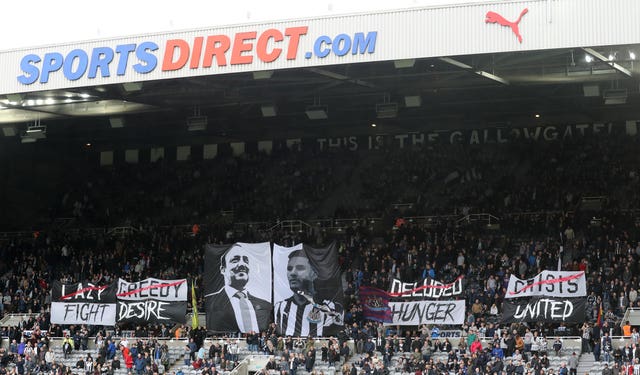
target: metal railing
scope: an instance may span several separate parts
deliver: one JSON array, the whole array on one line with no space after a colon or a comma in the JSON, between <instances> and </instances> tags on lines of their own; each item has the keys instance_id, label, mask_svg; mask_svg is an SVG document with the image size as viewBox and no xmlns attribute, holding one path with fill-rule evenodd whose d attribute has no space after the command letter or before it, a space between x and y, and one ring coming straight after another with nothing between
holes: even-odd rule
<instances>
[{"instance_id":1,"label":"metal railing","mask_svg":"<svg viewBox=\"0 0 640 375\"><path fill-rule=\"evenodd\" d=\"M485 213L479 214L469 214L459 218L456 222L459 226L466 223L468 224L476 222L484 222L488 225L496 224L500 222L499 218L491 214Z\"/></svg>"},{"instance_id":2,"label":"metal railing","mask_svg":"<svg viewBox=\"0 0 640 375\"><path fill-rule=\"evenodd\" d=\"M640 320L640 308L634 307L630 307L625 310L625 313L623 317L620 322L620 326L624 326L627 321L631 322L631 326L637 325ZM632 320L637 320L636 322L632 322Z\"/></svg>"},{"instance_id":3,"label":"metal railing","mask_svg":"<svg viewBox=\"0 0 640 375\"><path fill-rule=\"evenodd\" d=\"M279 230L283 230L287 232L305 232L311 229L311 226L305 222L301 220L285 220L277 222L267 230L271 232L277 231Z\"/></svg>"},{"instance_id":4,"label":"metal railing","mask_svg":"<svg viewBox=\"0 0 640 375\"><path fill-rule=\"evenodd\" d=\"M358 218L327 218L307 220L308 221L296 219L277 221L236 222L230 223L235 231L247 230L252 231L271 231L284 229L294 231L304 231L319 228L320 230L340 232L351 226L359 226L370 227L382 221L382 217L360 217ZM470 214L466 215L456 214L425 215L407 216L402 217L407 222L425 225L435 225L453 221L459 224L483 220L489 224L496 224L502 221L516 218L539 217L551 217L559 215L573 215L574 211L550 210L546 211L512 212L502 214L501 218L489 213ZM125 236L145 229L128 226L112 227L65 228L65 232L72 234L96 235L101 234L110 234L116 236ZM9 232L0 232L0 242L13 239L22 239L33 238L35 231L11 231ZM190 231L194 223L190 224L158 226L162 229L182 228L186 232ZM640 214L640 209L627 209L619 211L628 214ZM233 211L222 211L224 215L233 218ZM207 223L199 223L203 229L207 227ZM640 216L635 220L640 223ZM409 203L397 205L412 205Z\"/></svg>"},{"instance_id":5,"label":"metal railing","mask_svg":"<svg viewBox=\"0 0 640 375\"><path fill-rule=\"evenodd\" d=\"M114 227L107 231L107 234L122 237L135 233L139 231L138 229L130 226L124 226L122 227Z\"/></svg>"}]
</instances>

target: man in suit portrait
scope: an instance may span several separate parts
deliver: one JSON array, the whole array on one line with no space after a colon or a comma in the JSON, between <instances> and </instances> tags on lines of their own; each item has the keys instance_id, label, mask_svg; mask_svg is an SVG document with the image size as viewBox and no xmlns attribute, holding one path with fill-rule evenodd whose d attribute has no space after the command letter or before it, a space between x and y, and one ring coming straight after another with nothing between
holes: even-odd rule
<instances>
[{"instance_id":1,"label":"man in suit portrait","mask_svg":"<svg viewBox=\"0 0 640 375\"><path fill-rule=\"evenodd\" d=\"M249 281L250 274L251 260L240 244L234 244L220 259L220 272L224 279L224 286L216 292L204 297L208 297L207 316L212 315L207 324L208 330L219 331L239 331L243 333L257 332L266 330L271 319L272 309L271 303L252 295L246 288Z\"/></svg>"},{"instance_id":2,"label":"man in suit portrait","mask_svg":"<svg viewBox=\"0 0 640 375\"><path fill-rule=\"evenodd\" d=\"M318 297L316 291L315 284L318 274L311 264L306 254L301 250L295 250L288 255L287 271L287 278L292 295L284 300L275 303L275 321L281 335L302 336L323 336L323 328L334 324L343 325L343 309L340 304L329 300L315 301Z\"/></svg>"}]
</instances>

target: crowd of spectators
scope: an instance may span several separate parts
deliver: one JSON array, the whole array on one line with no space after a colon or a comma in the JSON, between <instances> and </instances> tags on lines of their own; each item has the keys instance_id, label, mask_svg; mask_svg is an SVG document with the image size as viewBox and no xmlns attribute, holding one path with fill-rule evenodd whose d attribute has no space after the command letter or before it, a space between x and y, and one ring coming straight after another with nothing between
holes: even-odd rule
<instances>
[{"instance_id":1,"label":"crowd of spectators","mask_svg":"<svg viewBox=\"0 0 640 375\"><path fill-rule=\"evenodd\" d=\"M51 167L50 171L71 170L77 173L33 175L31 185L38 189L36 181L45 180L52 186L37 199L25 200L13 217L23 213L54 218L76 218L75 227L110 227L130 225L173 225L193 222L266 221L273 222L279 219L296 219L378 217L385 216L394 204L407 204L409 215L474 213L485 212L501 217L514 212L573 211L579 206L583 197L606 197L609 209L637 209L640 205L637 141L630 137L585 139L557 143L527 142L475 145L441 144L363 151L351 151L343 149L315 150L311 148L275 150L270 153L249 153L239 156L221 155L215 159L179 162L164 160L102 167L89 164L71 168L67 165ZM3 216L1 224L9 228L22 229L42 220L33 220L24 223Z\"/></svg>"},{"instance_id":2,"label":"crowd of spectators","mask_svg":"<svg viewBox=\"0 0 640 375\"><path fill-rule=\"evenodd\" d=\"M619 319L628 307L639 306L640 225L634 209L640 208L638 155L628 151L633 143L585 142L581 144L459 146L434 145L423 149L389 150L369 155L342 150L324 153L294 151L178 164L163 162L100 169L80 184L72 185L52 212L76 216L85 224L74 228L44 228L29 237L7 237L0 242L0 312L40 314L13 327L2 327L2 336L11 342L0 361L4 370L23 361L31 372L45 364L49 337L68 337L81 349L90 338L101 337L101 348L110 348L123 329L132 329L143 346L133 354L153 357L162 351L157 342L144 342L143 337L174 337L175 327L118 327L108 332L101 327L62 327L48 323L51 281L107 283L119 277L132 280L154 277L165 279L188 278L200 285L204 262L201 250L206 243L267 240L286 245L301 241L317 243L337 240L345 288L345 333L321 351L322 360L335 366L353 354L353 366L341 370L382 374L391 366L416 373L509 374L539 373L548 367L540 343L531 338L573 333L586 339L582 352L595 351L605 333L611 336L623 335ZM428 276L447 283L464 275L467 313L459 346L452 348L432 335L433 327L402 329L364 320L358 298L358 286L369 285L386 290L392 278L417 280ZM543 324L504 326L498 321L509 275L528 278L545 269L556 269L559 261L564 269L586 271L589 294L586 327ZM382 227L357 221L338 234L312 230L294 233L237 231L233 221L315 217L320 212L347 216L356 215L382 217ZM249 343L252 350L274 355L274 370L295 374L292 363L306 369L315 354L285 338L264 331ZM200 344L188 356L200 369L227 368L225 349L199 358ZM500 226L489 228L483 223L459 222L453 213L489 212L501 216ZM580 208L582 196L607 196L606 204L595 212ZM135 228L124 234L90 230L93 225L129 225ZM410 220L403 217L428 213L448 215L431 221ZM40 348L38 356L26 356L16 345ZM390 207L397 202L412 202L410 210L401 212ZM355 353L344 353L344 339L354 339ZM454 355L446 362L431 359L436 351ZM213 217L223 210L233 211L232 219L223 221ZM518 339L538 350L517 348ZM339 199L343 190L349 190L349 202ZM203 311L203 296L198 292L199 310ZM100 358L109 358L111 351L100 354ZM199 223L197 232L190 225Z\"/></svg>"}]
</instances>

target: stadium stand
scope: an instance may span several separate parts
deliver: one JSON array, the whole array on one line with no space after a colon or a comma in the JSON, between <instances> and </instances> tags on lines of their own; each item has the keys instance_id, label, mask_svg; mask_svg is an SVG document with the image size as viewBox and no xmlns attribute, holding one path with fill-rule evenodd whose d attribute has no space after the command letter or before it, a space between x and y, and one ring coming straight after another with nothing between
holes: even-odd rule
<instances>
[{"instance_id":1,"label":"stadium stand","mask_svg":"<svg viewBox=\"0 0 640 375\"><path fill-rule=\"evenodd\" d=\"M3 256L1 272L3 356L0 365L4 373L180 373L187 374L230 373L241 363L258 365L261 372L296 374L397 374L401 373L456 374L564 374L566 369L590 374L620 370L636 359L637 330L629 337L622 337L621 320L628 307L640 306L637 296L640 247L637 154L629 152L637 143L589 141L551 146L531 144L519 145L452 146L354 155L344 151L306 155L295 153L218 159L210 162L164 163L96 169L87 179L66 181L52 212L77 218L70 227L49 226L36 232L5 234L0 244ZM185 327L119 327L110 332L101 327L61 327L48 323L51 281L89 281L99 285L121 276L126 279L187 277L200 283L203 261L199 251L205 243L269 240L287 245L301 240L321 243L332 239L338 240L347 306L345 320L347 329L341 337L307 343L305 338L286 338L265 331L258 338L200 338L205 355L198 361L198 348L186 355L184 338L204 336ZM392 277L414 281L432 272L445 283L465 275L466 324L460 330L447 326L459 333L445 345L430 326L406 331L364 320L357 293L359 285L386 288ZM561 262L564 270L586 270L590 292L585 327L542 324L504 326L498 319L509 274L530 277L542 269L554 269L557 263L560 232L565 239ZM123 338L143 357L154 358L157 350L162 360L135 364L130 372L120 351L115 351L116 365L100 349L108 339L119 344ZM304 231L289 232L282 226L249 228L248 219L294 218L309 222ZM352 217L339 230L318 226L320 212L330 213L333 220ZM580 207L583 197L606 197L605 206L596 211ZM209 224L206 219L223 210L233 211L232 221ZM495 227L470 215L488 213L501 220ZM64 336L73 338L75 347L66 357L62 349ZM600 332L608 332L615 339L606 349ZM546 342L527 339L527 329ZM349 202L335 198L350 190ZM265 356L273 356L277 364L271 369ZM257 342L258 351L249 351L248 341ZM530 346L516 349L521 336ZM562 348L554 350L554 337L558 337ZM581 358L579 366L571 358L574 352ZM203 310L203 297L199 295L199 311ZM130 198L116 204L114 197ZM373 225L366 217L379 218ZM346 342L349 354L340 350ZM480 346L472 346L476 336ZM82 358L84 368L76 368Z\"/></svg>"}]
</instances>

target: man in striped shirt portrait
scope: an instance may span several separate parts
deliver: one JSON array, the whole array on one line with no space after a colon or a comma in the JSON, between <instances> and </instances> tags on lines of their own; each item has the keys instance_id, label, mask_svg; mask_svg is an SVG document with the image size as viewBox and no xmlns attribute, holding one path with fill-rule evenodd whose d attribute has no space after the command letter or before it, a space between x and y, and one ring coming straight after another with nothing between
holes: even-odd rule
<instances>
[{"instance_id":1,"label":"man in striped shirt portrait","mask_svg":"<svg viewBox=\"0 0 640 375\"><path fill-rule=\"evenodd\" d=\"M317 272L312 266L305 252L301 250L295 250L289 254L286 272L289 285L293 295L275 304L275 318L280 334L297 337L302 336L312 336L317 337L322 336L324 327L334 324L342 325L342 306L338 303L326 300L321 303L315 302L316 291L314 283L318 276Z\"/></svg>"}]
</instances>

